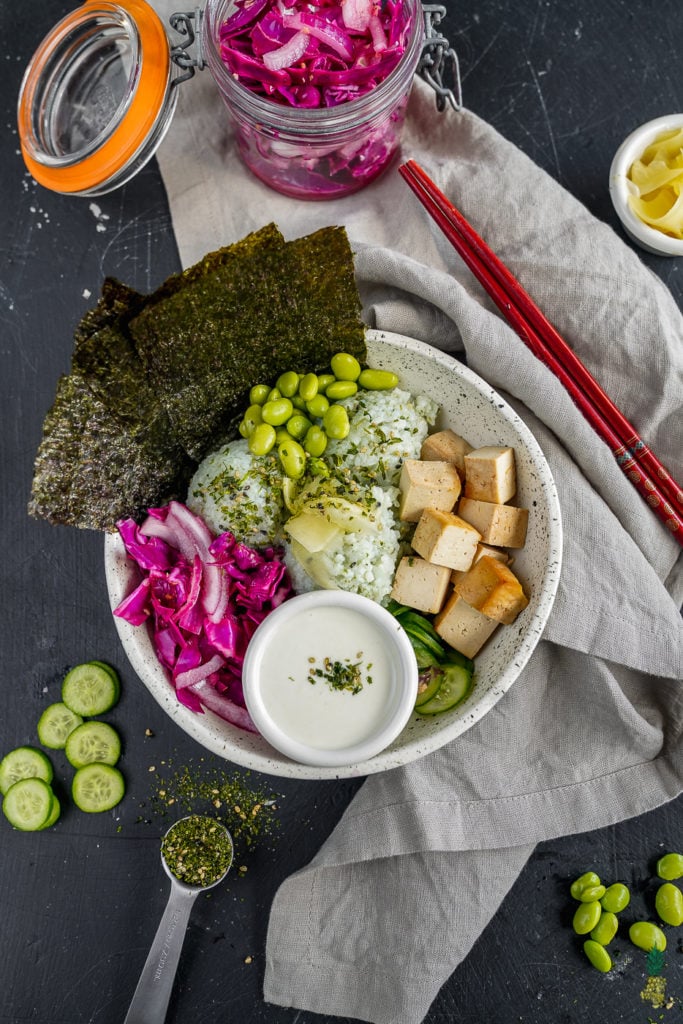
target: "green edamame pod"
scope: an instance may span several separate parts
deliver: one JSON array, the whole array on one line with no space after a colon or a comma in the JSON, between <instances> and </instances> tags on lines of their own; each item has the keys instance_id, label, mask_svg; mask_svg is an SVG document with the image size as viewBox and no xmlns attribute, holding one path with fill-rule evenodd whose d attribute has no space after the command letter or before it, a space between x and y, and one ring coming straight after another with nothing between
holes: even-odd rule
<instances>
[{"instance_id":1,"label":"green edamame pod","mask_svg":"<svg viewBox=\"0 0 683 1024\"><path fill-rule=\"evenodd\" d=\"M608 953L601 944L594 940L589 939L584 942L583 947L585 954L593 966L602 973L608 973L612 966L612 960Z\"/></svg>"},{"instance_id":2,"label":"green edamame pod","mask_svg":"<svg viewBox=\"0 0 683 1024\"><path fill-rule=\"evenodd\" d=\"M333 401L338 401L352 396L357 393L358 387L354 381L344 380L336 380L327 387L326 392L326 397Z\"/></svg>"},{"instance_id":3,"label":"green edamame pod","mask_svg":"<svg viewBox=\"0 0 683 1024\"><path fill-rule=\"evenodd\" d=\"M590 933L597 925L600 919L602 912L602 908L599 902L595 901L590 903L581 903L574 914L573 921L573 928L576 933L581 935Z\"/></svg>"},{"instance_id":4,"label":"green edamame pod","mask_svg":"<svg viewBox=\"0 0 683 1024\"><path fill-rule=\"evenodd\" d=\"M676 927L683 924L683 892L671 882L665 882L659 888L655 897L655 908L661 920L668 924Z\"/></svg>"},{"instance_id":5,"label":"green edamame pod","mask_svg":"<svg viewBox=\"0 0 683 1024\"><path fill-rule=\"evenodd\" d=\"M338 381L347 381L352 382L357 380L361 372L361 366L357 359L353 356L345 352L341 352L334 355L330 362L331 369Z\"/></svg>"},{"instance_id":6,"label":"green edamame pod","mask_svg":"<svg viewBox=\"0 0 683 1024\"><path fill-rule=\"evenodd\" d=\"M672 881L683 876L683 854L675 852L668 853L658 860L656 869L658 876L668 881Z\"/></svg>"},{"instance_id":7,"label":"green edamame pod","mask_svg":"<svg viewBox=\"0 0 683 1024\"><path fill-rule=\"evenodd\" d=\"M299 375L294 371L288 371L280 375L276 383L276 386L282 397L290 398L297 393L299 385Z\"/></svg>"},{"instance_id":8,"label":"green edamame pod","mask_svg":"<svg viewBox=\"0 0 683 1024\"><path fill-rule=\"evenodd\" d=\"M256 456L262 456L267 454L274 446L276 439L276 432L274 427L267 423L260 423L254 430L248 440L249 451Z\"/></svg>"},{"instance_id":9,"label":"green edamame pod","mask_svg":"<svg viewBox=\"0 0 683 1024\"><path fill-rule=\"evenodd\" d=\"M278 454L283 468L288 477L294 479L298 479L303 475L306 465L306 453L300 444L291 437L289 440L280 444L278 448Z\"/></svg>"},{"instance_id":10,"label":"green edamame pod","mask_svg":"<svg viewBox=\"0 0 683 1024\"><path fill-rule=\"evenodd\" d=\"M390 371L371 369L365 369L361 373L358 379L358 385L363 388L370 390L388 390L397 386L399 382L397 375Z\"/></svg>"},{"instance_id":11,"label":"green edamame pod","mask_svg":"<svg viewBox=\"0 0 683 1024\"><path fill-rule=\"evenodd\" d=\"M662 952L666 949L667 941L664 932L656 925L650 922L638 921L631 925L629 932L629 937L632 943L647 952L655 948Z\"/></svg>"}]
</instances>

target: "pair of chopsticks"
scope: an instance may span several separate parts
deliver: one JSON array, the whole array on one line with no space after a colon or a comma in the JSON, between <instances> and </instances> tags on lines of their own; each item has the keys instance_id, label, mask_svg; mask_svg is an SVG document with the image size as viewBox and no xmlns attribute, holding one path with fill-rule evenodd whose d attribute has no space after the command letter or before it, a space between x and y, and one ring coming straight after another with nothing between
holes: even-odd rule
<instances>
[{"instance_id":1,"label":"pair of chopsticks","mask_svg":"<svg viewBox=\"0 0 683 1024\"><path fill-rule=\"evenodd\" d=\"M676 482L553 326L507 268L417 163L411 159L399 167L399 172L513 328L537 358L543 362L559 380L591 426L612 451L621 470L668 529L683 547L683 488Z\"/></svg>"}]
</instances>

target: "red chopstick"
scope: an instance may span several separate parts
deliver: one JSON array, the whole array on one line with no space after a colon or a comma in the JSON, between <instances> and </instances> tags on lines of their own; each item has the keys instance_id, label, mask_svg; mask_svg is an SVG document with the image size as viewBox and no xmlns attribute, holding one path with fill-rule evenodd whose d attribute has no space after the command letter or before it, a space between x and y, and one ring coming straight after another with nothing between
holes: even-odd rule
<instances>
[{"instance_id":1,"label":"red chopstick","mask_svg":"<svg viewBox=\"0 0 683 1024\"><path fill-rule=\"evenodd\" d=\"M415 161L411 160L399 167L399 172L512 326L531 350L556 376L592 427L611 449L620 468L672 534L683 544L683 490L657 458L508 269Z\"/></svg>"}]
</instances>

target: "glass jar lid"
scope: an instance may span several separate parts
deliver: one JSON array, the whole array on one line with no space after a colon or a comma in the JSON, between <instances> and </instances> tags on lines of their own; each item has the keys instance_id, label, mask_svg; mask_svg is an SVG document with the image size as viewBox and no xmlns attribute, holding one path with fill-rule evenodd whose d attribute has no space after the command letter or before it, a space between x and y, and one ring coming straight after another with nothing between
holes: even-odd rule
<instances>
[{"instance_id":1,"label":"glass jar lid","mask_svg":"<svg viewBox=\"0 0 683 1024\"><path fill-rule=\"evenodd\" d=\"M172 94L172 68L168 39L162 21L145 0L86 0L85 4L62 19L39 45L23 77L18 104L18 124L23 158L34 179L46 187L63 193L90 194L120 185L127 166L136 168L122 180L126 180L152 155L162 136L159 126Z\"/></svg>"}]
</instances>

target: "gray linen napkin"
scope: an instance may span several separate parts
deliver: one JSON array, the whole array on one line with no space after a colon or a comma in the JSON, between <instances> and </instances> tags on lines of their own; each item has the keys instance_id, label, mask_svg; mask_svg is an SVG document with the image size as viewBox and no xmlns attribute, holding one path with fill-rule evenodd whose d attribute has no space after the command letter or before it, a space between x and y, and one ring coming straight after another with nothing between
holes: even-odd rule
<instances>
[{"instance_id":1,"label":"gray linen napkin","mask_svg":"<svg viewBox=\"0 0 683 1024\"><path fill-rule=\"evenodd\" d=\"M237 157L218 94L206 72L183 88L175 122L158 154L183 265L273 219L290 238L327 224L345 224L356 251L357 276L369 325L419 338L460 357L509 399L543 447L557 484L564 522L564 561L559 593L542 641L518 681L485 718L451 745L409 766L366 780L328 841L310 864L284 883L273 902L268 935L265 998L272 1003L384 1024L416 1024L495 912L538 841L608 825L651 809L683 791L683 633L678 610L683 594L683 565L678 546L643 503L552 375L529 354L431 223L394 170L353 198L309 205L277 195L249 176ZM683 475L680 417L683 375L683 320L669 293L617 236L490 127L467 111L434 119L432 95L415 83L402 153L415 157L475 224L678 478ZM176 5L157 0L162 14Z\"/></svg>"}]
</instances>

